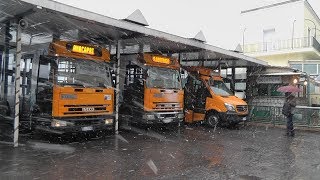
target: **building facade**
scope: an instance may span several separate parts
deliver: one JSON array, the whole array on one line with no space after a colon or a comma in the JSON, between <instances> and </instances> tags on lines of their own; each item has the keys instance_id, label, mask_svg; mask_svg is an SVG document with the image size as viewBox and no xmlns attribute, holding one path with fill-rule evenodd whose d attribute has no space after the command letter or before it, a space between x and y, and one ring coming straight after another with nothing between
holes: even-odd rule
<instances>
[{"instance_id":1,"label":"building facade","mask_svg":"<svg viewBox=\"0 0 320 180\"><path fill-rule=\"evenodd\" d=\"M289 0L265 6L247 10L241 12L242 24L242 43L241 48L244 54L250 56L267 61L271 66L291 67L305 72L315 79L320 73L320 18L308 2L307 0ZM315 82L310 84L310 92L313 102L320 93L319 87L315 85Z\"/></svg>"}]
</instances>

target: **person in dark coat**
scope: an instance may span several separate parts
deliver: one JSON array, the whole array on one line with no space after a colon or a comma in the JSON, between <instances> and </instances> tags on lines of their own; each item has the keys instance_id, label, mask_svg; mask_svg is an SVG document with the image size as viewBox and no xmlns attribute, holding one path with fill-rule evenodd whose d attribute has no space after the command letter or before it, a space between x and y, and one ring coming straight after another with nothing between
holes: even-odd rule
<instances>
[{"instance_id":1,"label":"person in dark coat","mask_svg":"<svg viewBox=\"0 0 320 180\"><path fill-rule=\"evenodd\" d=\"M294 136L295 135L294 131L293 122L293 112L294 108L296 105L296 100L294 95L290 93L286 93L286 97L282 112L286 117L287 119L287 131L286 135L290 136Z\"/></svg>"}]
</instances>

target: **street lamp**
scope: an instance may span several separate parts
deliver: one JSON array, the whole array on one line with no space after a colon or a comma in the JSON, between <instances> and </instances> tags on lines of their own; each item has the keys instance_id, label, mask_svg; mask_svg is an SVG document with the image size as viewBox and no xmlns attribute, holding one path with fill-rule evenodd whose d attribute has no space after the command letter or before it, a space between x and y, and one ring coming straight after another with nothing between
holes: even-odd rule
<instances>
[{"instance_id":1,"label":"street lamp","mask_svg":"<svg viewBox=\"0 0 320 180\"><path fill-rule=\"evenodd\" d=\"M293 50L294 38L294 29L295 25L294 27L296 20L297 19L294 19L293 23L292 27L293 25L292 30L292 48Z\"/></svg>"},{"instance_id":2,"label":"street lamp","mask_svg":"<svg viewBox=\"0 0 320 180\"><path fill-rule=\"evenodd\" d=\"M244 28L243 32L242 43L243 43L242 50L244 54L244 46L245 42L244 41L244 37L246 29L247 28Z\"/></svg>"}]
</instances>

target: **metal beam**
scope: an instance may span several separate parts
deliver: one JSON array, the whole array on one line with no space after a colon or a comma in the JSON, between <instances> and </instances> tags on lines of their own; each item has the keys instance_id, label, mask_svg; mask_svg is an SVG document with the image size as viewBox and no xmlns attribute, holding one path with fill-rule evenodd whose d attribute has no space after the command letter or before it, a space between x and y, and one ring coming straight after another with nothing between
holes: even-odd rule
<instances>
[{"instance_id":1,"label":"metal beam","mask_svg":"<svg viewBox=\"0 0 320 180\"><path fill-rule=\"evenodd\" d=\"M32 9L29 9L22 13L17 14L8 18L6 18L0 21L0 23L4 23L12 20L16 20L15 19L27 16L37 11L34 10L34 8L30 8Z\"/></svg>"}]
</instances>

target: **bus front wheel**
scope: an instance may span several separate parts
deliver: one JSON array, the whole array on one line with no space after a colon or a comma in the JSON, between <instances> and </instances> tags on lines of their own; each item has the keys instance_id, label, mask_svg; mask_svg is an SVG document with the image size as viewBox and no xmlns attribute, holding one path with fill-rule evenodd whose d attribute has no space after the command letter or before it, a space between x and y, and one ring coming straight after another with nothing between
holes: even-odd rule
<instances>
[{"instance_id":1,"label":"bus front wheel","mask_svg":"<svg viewBox=\"0 0 320 180\"><path fill-rule=\"evenodd\" d=\"M211 112L207 115L206 119L206 123L209 127L213 127L213 128L217 126L218 126L219 120L220 122L220 118L218 114L219 113Z\"/></svg>"}]
</instances>

